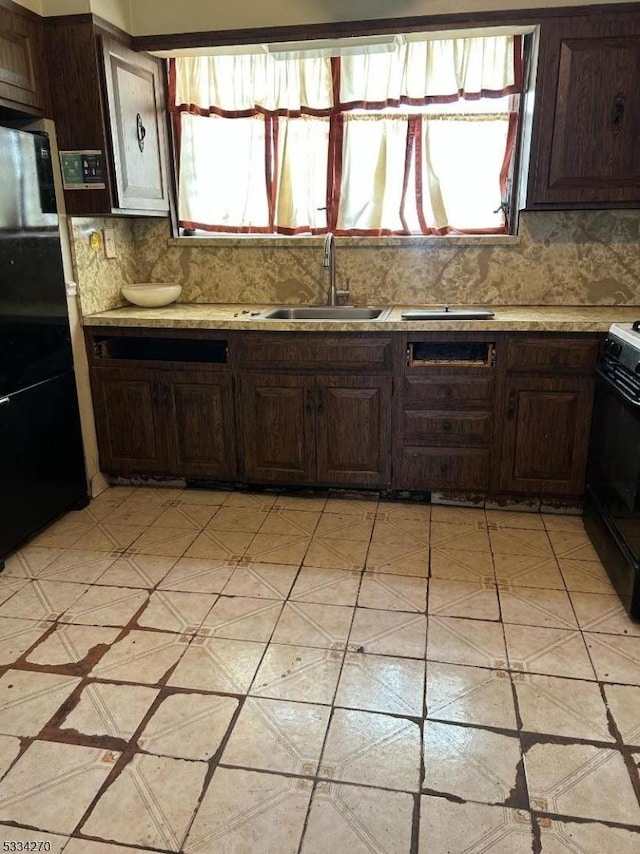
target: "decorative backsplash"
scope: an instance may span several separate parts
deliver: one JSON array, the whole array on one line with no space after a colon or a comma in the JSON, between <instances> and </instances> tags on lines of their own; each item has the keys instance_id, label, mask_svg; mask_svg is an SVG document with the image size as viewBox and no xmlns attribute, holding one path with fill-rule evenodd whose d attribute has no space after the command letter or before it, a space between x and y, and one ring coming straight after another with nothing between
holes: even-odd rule
<instances>
[{"instance_id":1,"label":"decorative backsplash","mask_svg":"<svg viewBox=\"0 0 640 854\"><path fill-rule=\"evenodd\" d=\"M353 304L577 305L640 305L640 213L633 210L522 213L518 239L475 243L470 240L408 240L401 246L397 240L338 239L337 244L337 272L339 287L349 278ZM170 240L168 221L160 219L73 218L74 258L82 308L84 315L125 305L118 289L123 282L177 282L184 287L180 302L215 303L325 303L326 287L321 268L321 240L221 240L218 245L198 244L198 238ZM117 260L106 259L103 252L93 252L89 246L89 232L106 227L116 228Z\"/></svg>"}]
</instances>

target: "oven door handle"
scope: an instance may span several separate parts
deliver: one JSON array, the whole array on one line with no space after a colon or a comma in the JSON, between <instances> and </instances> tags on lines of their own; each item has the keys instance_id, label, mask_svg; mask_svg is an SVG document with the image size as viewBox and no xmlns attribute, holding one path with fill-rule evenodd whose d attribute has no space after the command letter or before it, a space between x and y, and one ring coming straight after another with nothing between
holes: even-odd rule
<instances>
[{"instance_id":1,"label":"oven door handle","mask_svg":"<svg viewBox=\"0 0 640 854\"><path fill-rule=\"evenodd\" d=\"M596 370L597 375L606 382L608 386L612 389L630 405L640 410L640 400L634 398L629 395L606 374L598 368Z\"/></svg>"}]
</instances>

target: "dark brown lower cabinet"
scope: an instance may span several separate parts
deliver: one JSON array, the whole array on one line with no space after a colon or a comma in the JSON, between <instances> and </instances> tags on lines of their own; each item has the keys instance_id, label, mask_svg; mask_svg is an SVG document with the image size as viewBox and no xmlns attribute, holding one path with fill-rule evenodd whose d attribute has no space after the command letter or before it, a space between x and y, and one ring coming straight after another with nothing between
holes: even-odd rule
<instances>
[{"instance_id":1,"label":"dark brown lower cabinet","mask_svg":"<svg viewBox=\"0 0 640 854\"><path fill-rule=\"evenodd\" d=\"M500 491L571 496L580 496L583 492L593 397L593 381L587 377L570 378L550 377L515 377L506 379L503 419L503 426L498 487Z\"/></svg>"},{"instance_id":2,"label":"dark brown lower cabinet","mask_svg":"<svg viewBox=\"0 0 640 854\"><path fill-rule=\"evenodd\" d=\"M233 479L237 472L237 459L234 433L232 379L229 374L208 374L195 371L167 371L148 369L93 368L91 372L101 468L108 473L121 475L146 474L207 478L217 480Z\"/></svg>"},{"instance_id":3,"label":"dark brown lower cabinet","mask_svg":"<svg viewBox=\"0 0 640 854\"><path fill-rule=\"evenodd\" d=\"M391 379L387 377L361 377L255 373L242 374L239 416L243 433L243 473L246 480L267 483L367 486L385 486L391 481Z\"/></svg>"}]
</instances>

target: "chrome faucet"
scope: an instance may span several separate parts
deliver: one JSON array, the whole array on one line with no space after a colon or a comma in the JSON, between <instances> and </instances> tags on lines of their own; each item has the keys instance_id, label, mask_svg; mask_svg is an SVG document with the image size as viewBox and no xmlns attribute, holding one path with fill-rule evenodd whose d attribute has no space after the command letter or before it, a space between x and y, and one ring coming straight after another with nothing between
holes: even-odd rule
<instances>
[{"instance_id":1,"label":"chrome faucet","mask_svg":"<svg viewBox=\"0 0 640 854\"><path fill-rule=\"evenodd\" d=\"M346 299L348 302L349 294L349 289L341 290L336 287L336 250L335 237L332 232L328 232L325 238L324 245L323 268L328 270L329 287L328 290L328 300L327 304L331 306L336 306L340 304L340 299Z\"/></svg>"}]
</instances>

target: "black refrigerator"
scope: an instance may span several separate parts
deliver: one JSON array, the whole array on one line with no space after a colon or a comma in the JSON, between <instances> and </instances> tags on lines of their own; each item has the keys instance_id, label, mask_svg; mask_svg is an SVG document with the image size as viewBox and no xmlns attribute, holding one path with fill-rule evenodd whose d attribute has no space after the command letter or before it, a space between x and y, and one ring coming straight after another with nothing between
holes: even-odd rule
<instances>
[{"instance_id":1,"label":"black refrigerator","mask_svg":"<svg viewBox=\"0 0 640 854\"><path fill-rule=\"evenodd\" d=\"M69 508L84 506L88 498L57 213L56 209L49 137L0 127L0 569L7 554Z\"/></svg>"}]
</instances>

